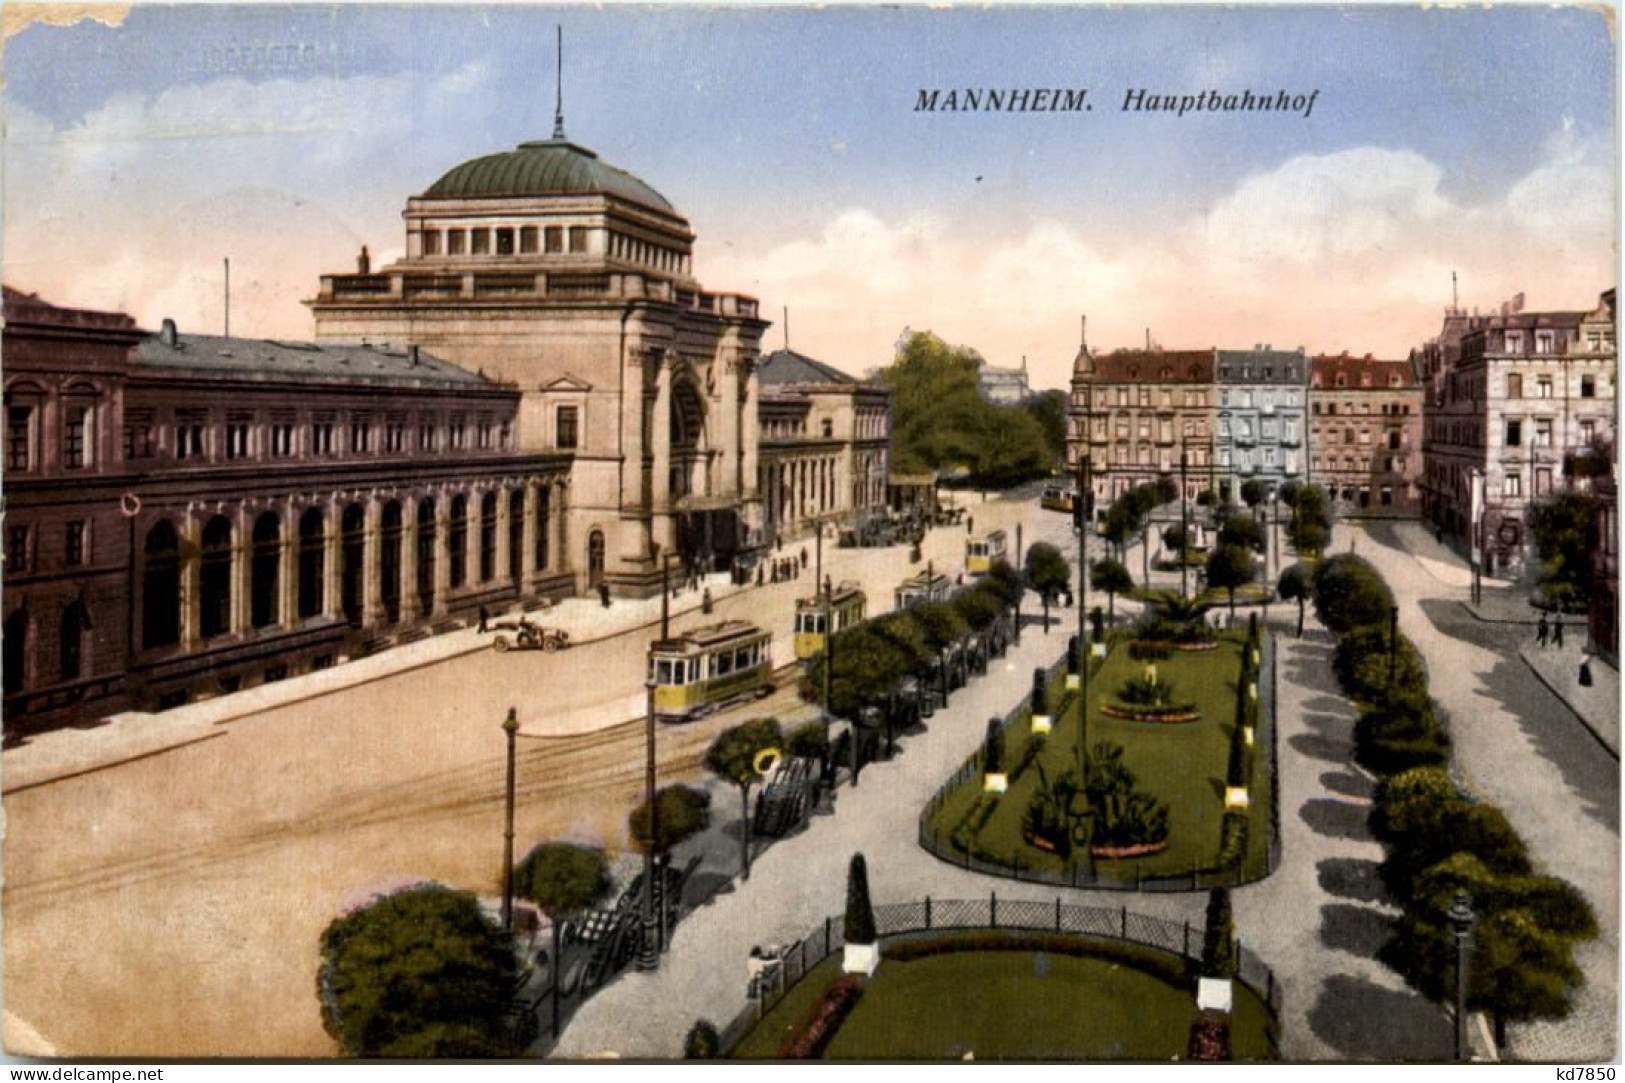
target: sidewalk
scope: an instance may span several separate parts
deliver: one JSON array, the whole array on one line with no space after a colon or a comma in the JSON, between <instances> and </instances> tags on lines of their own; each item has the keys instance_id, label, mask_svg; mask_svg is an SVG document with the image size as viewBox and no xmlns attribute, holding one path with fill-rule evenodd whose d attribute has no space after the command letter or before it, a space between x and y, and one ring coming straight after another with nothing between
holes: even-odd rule
<instances>
[{"instance_id":1,"label":"sidewalk","mask_svg":"<svg viewBox=\"0 0 1625 1083\"><path fill-rule=\"evenodd\" d=\"M1603 746L1618 760L1620 741L1620 692L1618 671L1600 659L1590 658L1591 687L1584 687L1579 682L1580 664L1588 657L1584 651L1585 636L1571 625L1566 628L1565 644L1561 649L1554 646L1538 646L1532 638L1518 649L1520 656L1540 680L1575 713Z\"/></svg>"}]
</instances>

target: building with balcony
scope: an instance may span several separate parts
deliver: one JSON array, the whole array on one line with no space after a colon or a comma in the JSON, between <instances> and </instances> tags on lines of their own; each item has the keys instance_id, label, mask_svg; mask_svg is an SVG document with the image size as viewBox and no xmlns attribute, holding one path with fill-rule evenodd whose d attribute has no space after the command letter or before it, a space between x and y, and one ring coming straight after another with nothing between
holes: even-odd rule
<instances>
[{"instance_id":1,"label":"building with balcony","mask_svg":"<svg viewBox=\"0 0 1625 1083\"><path fill-rule=\"evenodd\" d=\"M1247 350L1215 350L1213 362L1216 388L1214 447L1215 493L1222 503L1239 503L1241 486L1255 480L1270 494L1286 481L1301 481L1305 475L1307 431L1307 391L1310 365L1302 349L1280 352L1266 345Z\"/></svg>"},{"instance_id":2,"label":"building with balcony","mask_svg":"<svg viewBox=\"0 0 1625 1083\"><path fill-rule=\"evenodd\" d=\"M1530 505L1563 486L1587 487L1590 479L1569 478L1565 469L1573 455L1584 450L1614 448L1617 359L1615 290L1603 292L1596 307L1585 311L1524 312L1519 297L1494 314L1468 316L1452 309L1440 336L1422 348L1418 356L1427 383L1423 423L1423 512L1442 530L1465 546L1478 542L1488 573L1515 577L1528 571L1532 553L1527 524ZM1472 488L1475 474L1484 479L1483 517L1477 539L1473 538Z\"/></svg>"},{"instance_id":3,"label":"building with balcony","mask_svg":"<svg viewBox=\"0 0 1625 1083\"><path fill-rule=\"evenodd\" d=\"M763 506L764 539L769 542L805 531L815 518L851 522L884 512L887 502L890 425L890 392L881 386L861 382L827 364L783 348L764 357L759 367L759 485Z\"/></svg>"},{"instance_id":4,"label":"building with balcony","mask_svg":"<svg viewBox=\"0 0 1625 1083\"><path fill-rule=\"evenodd\" d=\"M659 589L662 554L682 554L686 561L724 563L736 550L761 540L757 356L765 324L752 297L705 291L692 274L693 231L671 204L646 183L564 138L561 125L553 138L459 164L405 203L405 257L375 271L364 249L355 273L323 275L319 294L310 301L319 342L368 342L399 351L414 345L516 387L520 395L517 431L522 450L571 456L567 563L584 589L606 581L619 593L647 594Z\"/></svg>"},{"instance_id":5,"label":"building with balcony","mask_svg":"<svg viewBox=\"0 0 1625 1083\"><path fill-rule=\"evenodd\" d=\"M1308 481L1324 488L1342 514L1368 511L1413 513L1419 509L1422 456L1422 389L1410 360L1377 360L1369 354L1357 358L1345 353L1335 356L1316 356L1310 360Z\"/></svg>"}]
</instances>

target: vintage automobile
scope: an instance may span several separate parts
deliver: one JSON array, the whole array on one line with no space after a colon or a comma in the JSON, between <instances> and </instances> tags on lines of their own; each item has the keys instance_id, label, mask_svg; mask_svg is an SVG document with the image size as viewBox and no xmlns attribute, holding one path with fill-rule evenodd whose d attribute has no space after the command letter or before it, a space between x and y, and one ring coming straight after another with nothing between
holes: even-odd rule
<instances>
[{"instance_id":1,"label":"vintage automobile","mask_svg":"<svg viewBox=\"0 0 1625 1083\"><path fill-rule=\"evenodd\" d=\"M569 647L569 637L566 631L556 628L547 628L522 618L516 621L497 622L493 627L497 633L493 642L494 649L500 653L513 649L528 650L539 649L549 653ZM509 632L514 633L510 639Z\"/></svg>"}]
</instances>

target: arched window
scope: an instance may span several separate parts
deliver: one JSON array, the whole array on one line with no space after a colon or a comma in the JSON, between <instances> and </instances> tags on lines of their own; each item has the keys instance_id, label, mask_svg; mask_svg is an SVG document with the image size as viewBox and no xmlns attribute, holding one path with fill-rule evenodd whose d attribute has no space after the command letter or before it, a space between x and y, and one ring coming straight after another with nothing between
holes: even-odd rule
<instances>
[{"instance_id":1,"label":"arched window","mask_svg":"<svg viewBox=\"0 0 1625 1083\"><path fill-rule=\"evenodd\" d=\"M59 634L59 660L60 680L65 681L77 680L86 668L84 654L84 633L91 628L89 611L82 601L77 599L64 609L61 616Z\"/></svg>"},{"instance_id":2,"label":"arched window","mask_svg":"<svg viewBox=\"0 0 1625 1083\"><path fill-rule=\"evenodd\" d=\"M417 549L417 586L420 614L426 616L432 612L434 603L435 565L436 554L435 543L435 501L427 497L418 503L416 543Z\"/></svg>"},{"instance_id":3,"label":"arched window","mask_svg":"<svg viewBox=\"0 0 1625 1083\"><path fill-rule=\"evenodd\" d=\"M199 633L205 640L224 634L230 630L232 562L232 529L230 521L224 516L215 516L206 523L202 536L202 552L200 566L200 590Z\"/></svg>"},{"instance_id":4,"label":"arched window","mask_svg":"<svg viewBox=\"0 0 1625 1083\"><path fill-rule=\"evenodd\" d=\"M535 511L534 570L539 571L546 569L549 560L550 534L550 508L551 486L544 485L537 488L536 493Z\"/></svg>"},{"instance_id":5,"label":"arched window","mask_svg":"<svg viewBox=\"0 0 1625 1083\"><path fill-rule=\"evenodd\" d=\"M250 623L253 628L262 628L275 624L279 618L279 601L280 569L282 550L280 517L274 512L266 511L257 518L253 527L252 542L250 601Z\"/></svg>"},{"instance_id":6,"label":"arched window","mask_svg":"<svg viewBox=\"0 0 1625 1083\"><path fill-rule=\"evenodd\" d=\"M463 494L457 494L452 500L449 518L447 540L449 567L448 580L451 588L461 587L466 580L467 562L467 500Z\"/></svg>"},{"instance_id":7,"label":"arched window","mask_svg":"<svg viewBox=\"0 0 1625 1083\"><path fill-rule=\"evenodd\" d=\"M379 564L381 580L380 593L387 622L392 624L400 620L402 535L403 529L401 504L392 500L382 510Z\"/></svg>"},{"instance_id":8,"label":"arched window","mask_svg":"<svg viewBox=\"0 0 1625 1083\"><path fill-rule=\"evenodd\" d=\"M178 537L170 521L162 520L153 526L147 535L144 547L143 596L143 648L148 649L173 645L179 641L180 617L180 573Z\"/></svg>"},{"instance_id":9,"label":"arched window","mask_svg":"<svg viewBox=\"0 0 1625 1083\"><path fill-rule=\"evenodd\" d=\"M602 531L594 530L589 534L588 545L588 581L589 587L596 587L604 579L605 561L605 539Z\"/></svg>"},{"instance_id":10,"label":"arched window","mask_svg":"<svg viewBox=\"0 0 1625 1083\"><path fill-rule=\"evenodd\" d=\"M3 668L3 693L9 696L23 691L27 686L29 617L26 608L18 608L6 618L3 630L3 658L0 663Z\"/></svg>"},{"instance_id":11,"label":"arched window","mask_svg":"<svg viewBox=\"0 0 1625 1083\"><path fill-rule=\"evenodd\" d=\"M323 515L320 509L312 507L306 510L301 517L299 525L299 559L298 614L302 620L320 615L324 608L325 562L326 541Z\"/></svg>"},{"instance_id":12,"label":"arched window","mask_svg":"<svg viewBox=\"0 0 1625 1083\"><path fill-rule=\"evenodd\" d=\"M524 491L518 488L509 491L508 540L508 575L515 587L520 586L523 568Z\"/></svg>"},{"instance_id":13,"label":"arched window","mask_svg":"<svg viewBox=\"0 0 1625 1083\"><path fill-rule=\"evenodd\" d=\"M351 504L342 512L340 528L341 568L341 611L351 625L359 625L362 617L365 540L365 512L360 504Z\"/></svg>"},{"instance_id":14,"label":"arched window","mask_svg":"<svg viewBox=\"0 0 1625 1083\"><path fill-rule=\"evenodd\" d=\"M480 582L488 582L496 577L497 518L498 500L496 492L487 492L482 496L480 518Z\"/></svg>"}]
</instances>

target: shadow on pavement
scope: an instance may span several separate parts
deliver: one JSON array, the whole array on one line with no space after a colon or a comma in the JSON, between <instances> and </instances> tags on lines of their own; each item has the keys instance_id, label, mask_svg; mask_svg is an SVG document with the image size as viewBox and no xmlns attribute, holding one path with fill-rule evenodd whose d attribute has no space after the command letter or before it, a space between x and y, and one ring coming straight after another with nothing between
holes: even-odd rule
<instances>
[{"instance_id":1,"label":"shadow on pavement","mask_svg":"<svg viewBox=\"0 0 1625 1083\"><path fill-rule=\"evenodd\" d=\"M1335 771L1322 774L1319 781L1324 789L1330 792L1369 801L1373 793L1373 783L1365 776L1349 771Z\"/></svg>"},{"instance_id":2,"label":"shadow on pavement","mask_svg":"<svg viewBox=\"0 0 1625 1083\"><path fill-rule=\"evenodd\" d=\"M1321 942L1329 949L1344 951L1361 958L1372 958L1390 938L1392 931L1390 918L1382 912L1367 906L1359 906L1347 903L1330 903L1321 908L1322 923L1320 933Z\"/></svg>"},{"instance_id":3,"label":"shadow on pavement","mask_svg":"<svg viewBox=\"0 0 1625 1083\"><path fill-rule=\"evenodd\" d=\"M1344 858L1326 858L1316 864L1317 878L1321 889L1330 895L1362 902L1386 902L1387 895L1375 862L1362 859Z\"/></svg>"},{"instance_id":4,"label":"shadow on pavement","mask_svg":"<svg viewBox=\"0 0 1625 1083\"><path fill-rule=\"evenodd\" d=\"M1370 837L1366 823L1368 810L1363 806L1330 799L1318 798L1306 801L1299 811L1300 818L1317 833L1328 838L1340 838L1369 843Z\"/></svg>"},{"instance_id":5,"label":"shadow on pavement","mask_svg":"<svg viewBox=\"0 0 1625 1083\"><path fill-rule=\"evenodd\" d=\"M1445 1060L1453 1054L1453 1033L1449 1021L1441 1010L1413 992L1389 990L1361 977L1338 975L1328 978L1307 1018L1313 1033L1345 1059L1362 1061Z\"/></svg>"}]
</instances>

